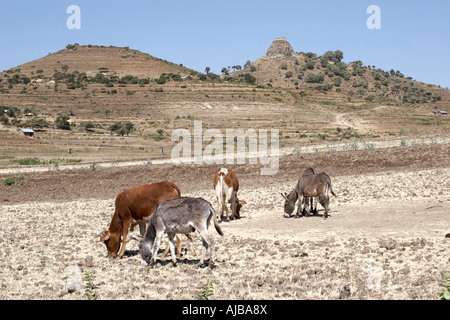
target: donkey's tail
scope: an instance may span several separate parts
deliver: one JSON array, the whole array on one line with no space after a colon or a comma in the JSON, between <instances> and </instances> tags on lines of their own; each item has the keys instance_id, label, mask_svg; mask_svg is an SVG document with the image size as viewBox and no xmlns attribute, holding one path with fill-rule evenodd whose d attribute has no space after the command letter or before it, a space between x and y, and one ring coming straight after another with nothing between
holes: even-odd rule
<instances>
[{"instance_id":1,"label":"donkey's tail","mask_svg":"<svg viewBox=\"0 0 450 320\"><path fill-rule=\"evenodd\" d=\"M217 216L216 212L212 206L210 207L210 211L213 217L214 225L214 226L216 230L219 234L221 236L223 236L223 232L221 228L218 223Z\"/></svg>"},{"instance_id":2,"label":"donkey's tail","mask_svg":"<svg viewBox=\"0 0 450 320\"><path fill-rule=\"evenodd\" d=\"M331 183L330 181L329 186L330 190L333 196L337 197L337 196L334 192L331 185Z\"/></svg>"}]
</instances>

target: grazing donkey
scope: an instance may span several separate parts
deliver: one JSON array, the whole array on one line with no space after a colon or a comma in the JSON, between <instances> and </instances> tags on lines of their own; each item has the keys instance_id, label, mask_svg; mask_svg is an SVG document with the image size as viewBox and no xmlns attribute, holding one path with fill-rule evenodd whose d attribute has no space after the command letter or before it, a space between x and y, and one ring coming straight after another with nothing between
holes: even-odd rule
<instances>
[{"instance_id":1,"label":"grazing donkey","mask_svg":"<svg viewBox=\"0 0 450 320\"><path fill-rule=\"evenodd\" d=\"M208 227L211 219L213 219L215 228L219 235L223 236L223 232L218 224L216 213L211 204L202 198L197 198L183 197L178 199L166 201L159 204L150 219L144 239L140 244L140 251L143 265L152 265L156 264L156 260L162 236L166 231L169 238L169 244L173 266L176 266L177 261L175 256L173 240L175 234L188 234L198 230L202 239L203 246L201 258L198 267L205 267L204 259L209 246L210 248L210 259L209 268L214 267L215 251L214 240L208 232Z\"/></svg>"},{"instance_id":2,"label":"grazing donkey","mask_svg":"<svg viewBox=\"0 0 450 320\"><path fill-rule=\"evenodd\" d=\"M304 197L302 201L302 205L304 206L302 212L303 216L306 212L306 204L309 200L311 208L313 208L313 199L315 198L309 197ZM316 174L315 170L313 168L309 168L305 170L304 170L301 176L302 177ZM315 209L313 209L313 214L317 213L317 209ZM317 208L317 200L316 202L316 208Z\"/></svg>"},{"instance_id":3,"label":"grazing donkey","mask_svg":"<svg viewBox=\"0 0 450 320\"><path fill-rule=\"evenodd\" d=\"M285 217L290 217L295 207L295 203L299 197L298 209L296 213L296 218L300 215L303 198L308 197L312 198L316 197L320 197L322 206L323 205L325 209L324 219L328 218L329 204L328 190L335 196L336 196L331 186L331 179L327 174L323 173L317 174L309 174L300 178L296 186L289 195L282 193L283 198L286 200L284 205ZM305 201L306 215L309 217L310 213L308 201ZM317 206L317 199L316 204Z\"/></svg>"}]
</instances>

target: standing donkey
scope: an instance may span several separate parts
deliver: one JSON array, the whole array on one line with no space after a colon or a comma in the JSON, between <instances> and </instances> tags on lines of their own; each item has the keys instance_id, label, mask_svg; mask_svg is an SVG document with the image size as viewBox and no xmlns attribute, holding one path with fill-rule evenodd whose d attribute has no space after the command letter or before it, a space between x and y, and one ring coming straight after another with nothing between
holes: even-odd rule
<instances>
[{"instance_id":1,"label":"standing donkey","mask_svg":"<svg viewBox=\"0 0 450 320\"><path fill-rule=\"evenodd\" d=\"M330 178L326 173L312 174L310 170L315 171L311 168L304 171L309 171L309 174L303 174L294 188L289 195L287 193L281 194L285 200L284 209L285 213L285 217L290 217L295 208L295 203L299 198L298 209L296 213L296 217L299 217L301 212L301 208L304 198L312 198L318 197L321 199L321 203L325 209L324 219L328 218L329 206L329 201L328 190L335 196L336 196L332 188ZM306 215L310 216L309 204L307 200L304 202L306 210ZM316 204L317 206L317 199Z\"/></svg>"}]
</instances>

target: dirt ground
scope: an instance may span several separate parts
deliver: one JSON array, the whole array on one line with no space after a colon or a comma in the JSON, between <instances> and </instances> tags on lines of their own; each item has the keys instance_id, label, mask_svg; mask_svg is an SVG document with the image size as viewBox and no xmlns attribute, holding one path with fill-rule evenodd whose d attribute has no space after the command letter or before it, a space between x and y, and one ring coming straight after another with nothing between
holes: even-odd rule
<instances>
[{"instance_id":1,"label":"dirt ground","mask_svg":"<svg viewBox=\"0 0 450 320\"><path fill-rule=\"evenodd\" d=\"M445 237L450 231L450 178L449 143L403 147L311 153L281 157L278 174L271 176L259 176L259 165L230 165L240 180L239 198L248 201L241 211L242 220L221 223L225 237L220 237L211 226L210 231L216 242L216 269L196 268L201 251L201 239L194 233L192 242L182 236L182 256L176 268L171 266L169 257L163 258L153 269L141 266L137 242L129 241L124 259L107 260L105 245L99 241L100 233L108 227L114 210L114 198L123 189L167 179L178 185L183 196L200 196L216 205L212 182L217 165L177 165L167 164L25 173L23 185L0 186L0 299L85 299L91 284L95 286L90 292L100 299L198 299L208 280L213 280L214 294L209 299L437 299L443 274L450 274L450 239ZM322 217L323 211L314 217L284 218L282 192L289 192L295 185L302 171L309 167L330 174L337 197L331 197L331 217L326 220ZM86 273L91 275L91 282L84 277ZM1 179L11 176L3 174Z\"/></svg>"}]
</instances>

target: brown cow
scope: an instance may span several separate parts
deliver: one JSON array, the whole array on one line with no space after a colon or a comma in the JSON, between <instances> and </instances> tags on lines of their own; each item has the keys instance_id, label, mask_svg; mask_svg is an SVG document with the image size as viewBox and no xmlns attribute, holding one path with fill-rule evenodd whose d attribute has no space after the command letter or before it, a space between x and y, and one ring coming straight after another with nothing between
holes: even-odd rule
<instances>
[{"instance_id":1,"label":"brown cow","mask_svg":"<svg viewBox=\"0 0 450 320\"><path fill-rule=\"evenodd\" d=\"M229 217L229 212L228 208L227 203L231 203L232 218L236 219L240 219L240 209L246 202L242 200L238 200L237 196L237 192L239 189L239 182L236 176L231 169L223 168L219 168L216 172L214 178L214 190L215 188L218 204L218 212L220 212L220 217L219 221L220 223L225 210L226 212L226 221L230 222Z\"/></svg>"},{"instance_id":2,"label":"brown cow","mask_svg":"<svg viewBox=\"0 0 450 320\"><path fill-rule=\"evenodd\" d=\"M164 201L179 198L181 195L179 188L174 184L168 181L164 181L145 185L125 190L116 197L115 204L115 211L109 229L103 232L100 241L104 242L107 248L108 256L114 258L119 257L123 257L125 250L128 232L131 226L139 224L142 236L145 231L145 227L149 220L151 215L158 204ZM177 238L177 243L178 255L181 251L180 240ZM119 249L122 242L122 246L119 253Z\"/></svg>"}]
</instances>

